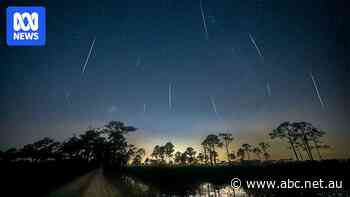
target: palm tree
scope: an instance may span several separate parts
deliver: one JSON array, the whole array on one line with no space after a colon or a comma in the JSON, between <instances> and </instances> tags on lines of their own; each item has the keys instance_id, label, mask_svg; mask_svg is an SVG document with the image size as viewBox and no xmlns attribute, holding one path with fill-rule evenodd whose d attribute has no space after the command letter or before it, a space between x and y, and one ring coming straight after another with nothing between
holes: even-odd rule
<instances>
[{"instance_id":1,"label":"palm tree","mask_svg":"<svg viewBox=\"0 0 350 197\"><path fill-rule=\"evenodd\" d=\"M221 133L220 132L219 137L221 137L226 150L227 160L229 162L231 161L231 157L233 157L229 155L231 154L229 150L230 146L234 139L233 134L229 133Z\"/></svg>"}]
</instances>

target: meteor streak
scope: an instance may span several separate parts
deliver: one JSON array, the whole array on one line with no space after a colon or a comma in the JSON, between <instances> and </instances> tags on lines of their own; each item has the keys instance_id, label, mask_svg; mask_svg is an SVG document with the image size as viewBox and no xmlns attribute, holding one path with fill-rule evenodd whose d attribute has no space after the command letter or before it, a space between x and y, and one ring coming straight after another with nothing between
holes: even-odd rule
<instances>
[{"instance_id":1,"label":"meteor streak","mask_svg":"<svg viewBox=\"0 0 350 197\"><path fill-rule=\"evenodd\" d=\"M172 84L170 81L169 85L168 94L168 100L169 110L171 113L172 109Z\"/></svg>"},{"instance_id":2,"label":"meteor streak","mask_svg":"<svg viewBox=\"0 0 350 197\"><path fill-rule=\"evenodd\" d=\"M202 4L202 0L200 0L200 4L201 14L203 23L204 31L205 29L206 40L210 39L209 38L207 27L205 16Z\"/></svg>"},{"instance_id":3,"label":"meteor streak","mask_svg":"<svg viewBox=\"0 0 350 197\"><path fill-rule=\"evenodd\" d=\"M83 66L82 73L83 74L84 74L86 67L90 58L91 53L93 49L96 38L95 36L91 45L87 56L85 62Z\"/></svg>"},{"instance_id":4,"label":"meteor streak","mask_svg":"<svg viewBox=\"0 0 350 197\"><path fill-rule=\"evenodd\" d=\"M271 88L269 82L267 82L266 87L268 97L269 96L271 96Z\"/></svg>"},{"instance_id":5,"label":"meteor streak","mask_svg":"<svg viewBox=\"0 0 350 197\"><path fill-rule=\"evenodd\" d=\"M310 73L310 77L313 82L314 87L320 103L322 108L324 109L325 106L322 98L320 94L318 86L314 77L311 71Z\"/></svg>"},{"instance_id":6,"label":"meteor streak","mask_svg":"<svg viewBox=\"0 0 350 197\"><path fill-rule=\"evenodd\" d=\"M213 97L210 97L210 101L211 101L212 108L216 116L219 117L219 115L217 111L216 103Z\"/></svg>"},{"instance_id":7,"label":"meteor streak","mask_svg":"<svg viewBox=\"0 0 350 197\"><path fill-rule=\"evenodd\" d=\"M248 34L250 39L258 53L261 58L264 59L264 58L260 49L257 45L255 40L253 36L249 33Z\"/></svg>"}]
</instances>

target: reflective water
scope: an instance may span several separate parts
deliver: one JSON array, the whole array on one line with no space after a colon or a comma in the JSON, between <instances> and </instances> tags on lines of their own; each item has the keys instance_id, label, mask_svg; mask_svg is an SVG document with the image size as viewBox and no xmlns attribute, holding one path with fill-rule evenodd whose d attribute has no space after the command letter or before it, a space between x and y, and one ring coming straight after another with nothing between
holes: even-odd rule
<instances>
[{"instance_id":1,"label":"reflective water","mask_svg":"<svg viewBox=\"0 0 350 197\"><path fill-rule=\"evenodd\" d=\"M277 190L274 191L270 190L249 190L242 188L238 189L234 189L228 184L215 184L208 182L200 182L191 184L185 183L177 183L168 185L165 180L162 184L145 183L134 177L127 176L123 176L116 179L112 178L111 183L117 188L126 196L136 196L175 197L179 196L194 197L258 197L281 196L285 197L290 196L304 196L308 197L310 196L331 197L335 196L340 197L349 197L349 191L343 191L339 190L335 191L323 191L317 190L313 191L293 190L283 190L285 191Z\"/></svg>"},{"instance_id":2,"label":"reflective water","mask_svg":"<svg viewBox=\"0 0 350 197\"><path fill-rule=\"evenodd\" d=\"M211 183L207 182L191 185L184 185L177 187L179 185L173 185L173 187L168 186L164 188L160 188L156 186L150 184L146 184L134 178L125 175L122 179L123 188L127 190L123 192L130 196L184 196L195 197L199 196L214 197L243 197L250 196L242 189L234 189L228 185L215 185ZM119 183L117 187L121 188Z\"/></svg>"}]
</instances>

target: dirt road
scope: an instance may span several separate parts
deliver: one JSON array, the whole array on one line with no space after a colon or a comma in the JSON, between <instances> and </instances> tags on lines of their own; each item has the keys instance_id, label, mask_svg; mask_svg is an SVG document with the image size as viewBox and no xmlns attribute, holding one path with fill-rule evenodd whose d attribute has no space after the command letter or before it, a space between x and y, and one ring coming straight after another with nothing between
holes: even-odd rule
<instances>
[{"instance_id":1,"label":"dirt road","mask_svg":"<svg viewBox=\"0 0 350 197\"><path fill-rule=\"evenodd\" d=\"M101 168L96 170L95 170L81 177L80 177L64 186L56 191L52 192L48 197L116 197L120 196L118 190L109 183L103 175L103 169Z\"/></svg>"}]
</instances>

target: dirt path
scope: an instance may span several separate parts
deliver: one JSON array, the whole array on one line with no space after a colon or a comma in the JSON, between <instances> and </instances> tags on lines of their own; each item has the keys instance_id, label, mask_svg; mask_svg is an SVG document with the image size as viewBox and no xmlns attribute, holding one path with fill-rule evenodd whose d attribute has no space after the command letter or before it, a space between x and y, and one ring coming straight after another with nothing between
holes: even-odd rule
<instances>
[{"instance_id":1,"label":"dirt path","mask_svg":"<svg viewBox=\"0 0 350 197\"><path fill-rule=\"evenodd\" d=\"M64 186L56 191L52 192L49 196L50 197L116 197L120 196L118 190L109 183L103 175L103 171L101 167L100 169L95 170L81 177L80 177Z\"/></svg>"}]
</instances>

